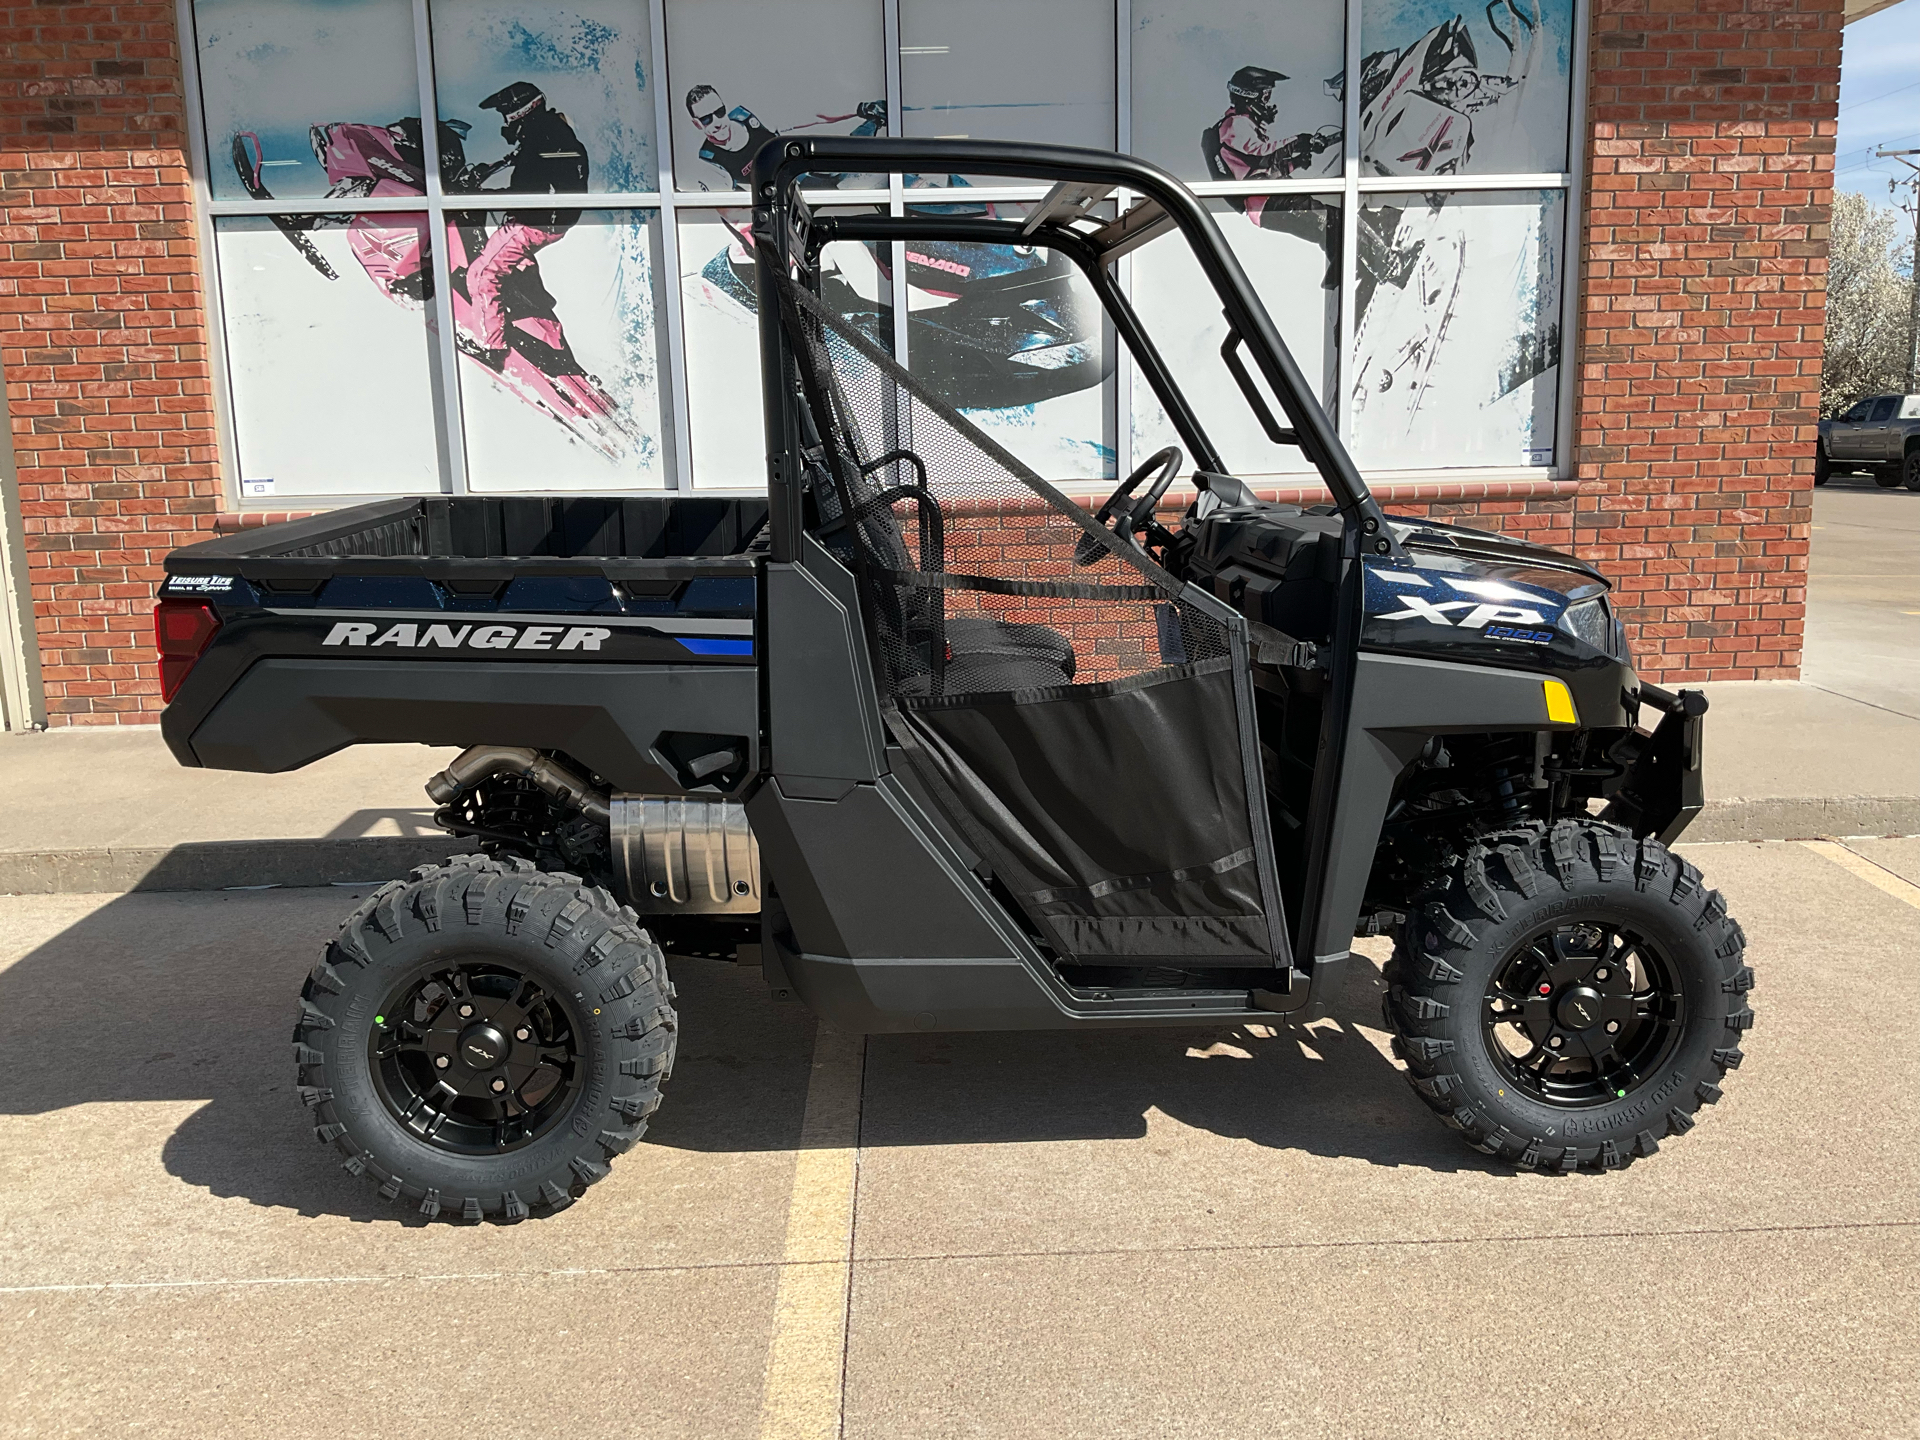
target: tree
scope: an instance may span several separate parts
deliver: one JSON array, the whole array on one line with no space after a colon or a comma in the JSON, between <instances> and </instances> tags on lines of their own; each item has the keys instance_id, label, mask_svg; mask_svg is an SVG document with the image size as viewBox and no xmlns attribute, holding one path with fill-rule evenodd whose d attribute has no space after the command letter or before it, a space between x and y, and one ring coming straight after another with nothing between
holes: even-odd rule
<instances>
[{"instance_id":1,"label":"tree","mask_svg":"<svg viewBox=\"0 0 1920 1440\"><path fill-rule=\"evenodd\" d=\"M1833 197L1822 391L1822 411L1833 416L1867 395L1904 390L1907 376L1908 313L1912 278L1900 272L1910 248L1899 211L1874 204L1858 193L1839 192Z\"/></svg>"}]
</instances>

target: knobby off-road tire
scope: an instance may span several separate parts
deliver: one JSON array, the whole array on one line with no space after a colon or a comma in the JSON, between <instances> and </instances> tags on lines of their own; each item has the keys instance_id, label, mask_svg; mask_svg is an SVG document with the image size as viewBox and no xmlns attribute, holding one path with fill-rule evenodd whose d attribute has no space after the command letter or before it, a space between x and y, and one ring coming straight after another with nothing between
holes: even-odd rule
<instances>
[{"instance_id":1,"label":"knobby off-road tire","mask_svg":"<svg viewBox=\"0 0 1920 1440\"><path fill-rule=\"evenodd\" d=\"M312 1110L316 1138L342 1152L346 1171L367 1177L390 1200L432 1218L514 1221L563 1209L642 1136L671 1070L678 1028L663 956L629 909L571 875L538 872L530 862L471 855L420 868L374 892L345 922L304 984L294 1043L301 1099Z\"/></svg>"},{"instance_id":2,"label":"knobby off-road tire","mask_svg":"<svg viewBox=\"0 0 1920 1440\"><path fill-rule=\"evenodd\" d=\"M1744 962L1745 935L1695 868L1655 840L1636 840L1620 827L1572 820L1519 827L1475 846L1444 888L1411 913L1386 971L1385 1017L1415 1092L1478 1150L1532 1170L1619 1169L1693 1127L1698 1109L1721 1098L1720 1081L1744 1058L1738 1044L1754 1018L1746 1000L1754 975Z\"/></svg>"}]
</instances>

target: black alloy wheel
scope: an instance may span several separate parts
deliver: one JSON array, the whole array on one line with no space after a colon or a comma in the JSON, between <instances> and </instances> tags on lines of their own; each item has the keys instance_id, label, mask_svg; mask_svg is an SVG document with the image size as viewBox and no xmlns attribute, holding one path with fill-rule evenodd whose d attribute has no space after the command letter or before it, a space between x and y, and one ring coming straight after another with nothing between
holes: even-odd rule
<instances>
[{"instance_id":1,"label":"black alloy wheel","mask_svg":"<svg viewBox=\"0 0 1920 1440\"><path fill-rule=\"evenodd\" d=\"M1743 931L1697 869L1658 841L1594 819L1567 817L1549 824L1531 822L1480 838L1410 910L1384 975L1383 1017L1415 1093L1476 1149L1527 1170L1560 1172L1620 1169L1694 1128L1700 1111L1721 1099L1724 1077L1743 1063L1742 1041L1754 1021Z\"/></svg>"},{"instance_id":2,"label":"black alloy wheel","mask_svg":"<svg viewBox=\"0 0 1920 1440\"><path fill-rule=\"evenodd\" d=\"M492 961L433 966L397 988L384 1004L369 1037L369 1058L376 1092L393 1118L416 1138L437 1149L457 1155L497 1154L517 1149L541 1137L565 1117L581 1090L582 1058L577 1023L563 1000L512 968Z\"/></svg>"},{"instance_id":3,"label":"black alloy wheel","mask_svg":"<svg viewBox=\"0 0 1920 1440\"><path fill-rule=\"evenodd\" d=\"M1903 485L1910 491L1920 492L1920 446L1909 449L1905 456L1901 472Z\"/></svg>"},{"instance_id":4,"label":"black alloy wheel","mask_svg":"<svg viewBox=\"0 0 1920 1440\"><path fill-rule=\"evenodd\" d=\"M528 860L468 855L417 868L405 879L381 887L348 916L303 985L294 1041L299 1097L312 1113L316 1138L336 1151L343 1169L370 1182L384 1198L429 1219L515 1222L567 1208L643 1136L672 1068L678 1024L664 957L630 908L573 875L540 871Z\"/></svg>"},{"instance_id":5,"label":"black alloy wheel","mask_svg":"<svg viewBox=\"0 0 1920 1440\"><path fill-rule=\"evenodd\" d=\"M1598 920L1547 929L1521 945L1492 973L1484 1000L1482 1027L1488 1055L1513 1087L1544 1103L1579 1108L1629 1096L1658 1074L1678 1043L1685 1018L1685 1001L1671 966L1649 940L1625 927Z\"/></svg>"}]
</instances>

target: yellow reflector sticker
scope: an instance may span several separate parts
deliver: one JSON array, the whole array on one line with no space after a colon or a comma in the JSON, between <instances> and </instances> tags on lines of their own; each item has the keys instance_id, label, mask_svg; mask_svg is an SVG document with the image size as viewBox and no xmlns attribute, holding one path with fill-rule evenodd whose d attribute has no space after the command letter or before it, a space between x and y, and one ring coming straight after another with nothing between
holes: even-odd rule
<instances>
[{"instance_id":1,"label":"yellow reflector sticker","mask_svg":"<svg viewBox=\"0 0 1920 1440\"><path fill-rule=\"evenodd\" d=\"M1561 681L1548 679L1542 682L1548 718L1553 724L1578 724L1577 712L1568 687Z\"/></svg>"}]
</instances>

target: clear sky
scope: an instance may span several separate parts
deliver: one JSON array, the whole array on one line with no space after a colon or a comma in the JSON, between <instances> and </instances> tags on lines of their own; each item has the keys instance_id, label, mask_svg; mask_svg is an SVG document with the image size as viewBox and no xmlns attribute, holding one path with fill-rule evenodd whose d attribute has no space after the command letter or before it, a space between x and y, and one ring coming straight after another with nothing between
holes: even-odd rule
<instances>
[{"instance_id":1,"label":"clear sky","mask_svg":"<svg viewBox=\"0 0 1920 1440\"><path fill-rule=\"evenodd\" d=\"M1896 161L1872 159L1877 148L1920 148L1920 0L1904 1L1845 27L1836 166L1836 189L1858 191L1881 205L1889 202L1887 179L1911 174Z\"/></svg>"}]
</instances>

